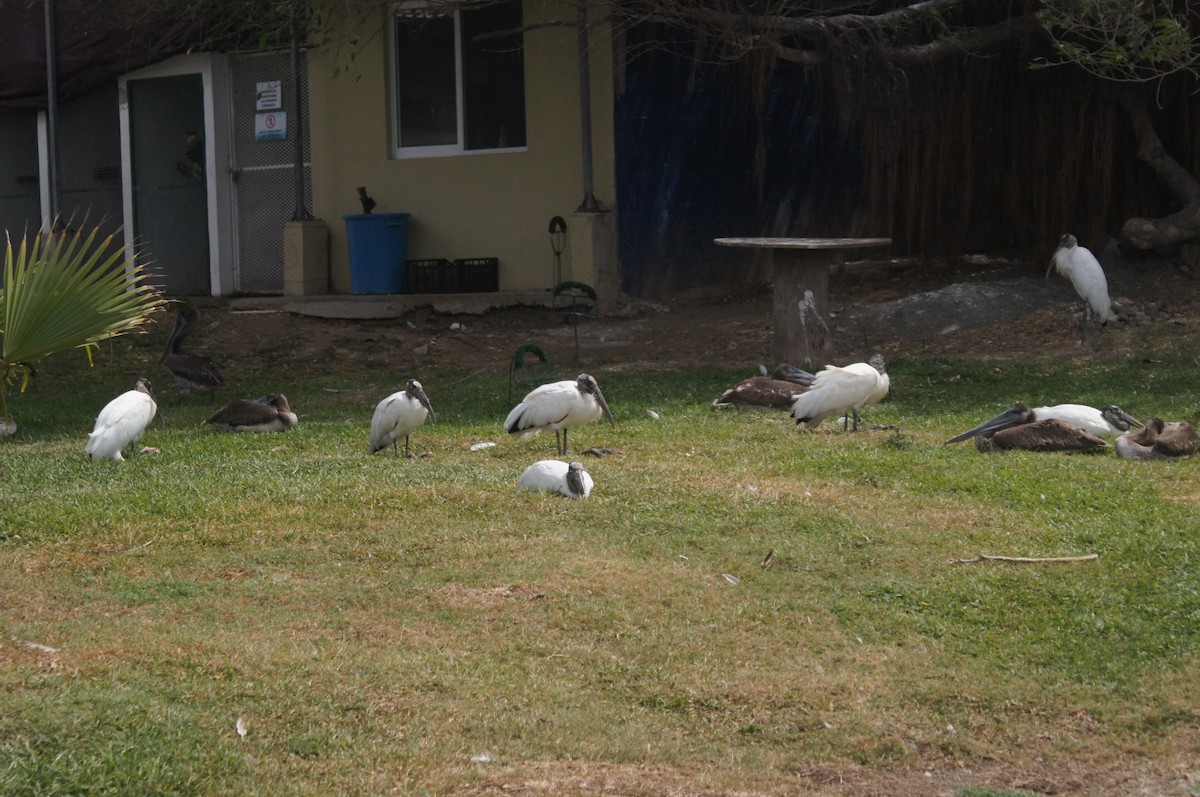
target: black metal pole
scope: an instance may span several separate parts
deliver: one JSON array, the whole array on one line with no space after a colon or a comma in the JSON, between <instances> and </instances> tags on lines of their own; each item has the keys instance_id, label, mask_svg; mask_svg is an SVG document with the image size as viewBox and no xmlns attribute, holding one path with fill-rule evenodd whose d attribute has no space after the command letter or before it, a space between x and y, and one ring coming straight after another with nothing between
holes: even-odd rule
<instances>
[{"instance_id":1,"label":"black metal pole","mask_svg":"<svg viewBox=\"0 0 1200 797\"><path fill-rule=\"evenodd\" d=\"M59 225L60 203L58 183L57 116L58 110L57 73L57 50L54 11L54 0L44 0L45 48L47 94L47 147L48 217L44 226L47 230Z\"/></svg>"},{"instance_id":2,"label":"black metal pole","mask_svg":"<svg viewBox=\"0 0 1200 797\"><path fill-rule=\"evenodd\" d=\"M308 220L314 218L307 206L304 185L304 141L300 49L300 39L301 33L297 28L295 16L296 12L293 8L292 50L291 48L293 93L294 168L295 207L291 221Z\"/></svg>"},{"instance_id":3,"label":"black metal pole","mask_svg":"<svg viewBox=\"0 0 1200 797\"><path fill-rule=\"evenodd\" d=\"M580 210L591 211L599 209L599 204L594 195L593 156L590 80L590 37L587 0L577 0L577 17L579 61L583 172L583 181L584 195Z\"/></svg>"}]
</instances>

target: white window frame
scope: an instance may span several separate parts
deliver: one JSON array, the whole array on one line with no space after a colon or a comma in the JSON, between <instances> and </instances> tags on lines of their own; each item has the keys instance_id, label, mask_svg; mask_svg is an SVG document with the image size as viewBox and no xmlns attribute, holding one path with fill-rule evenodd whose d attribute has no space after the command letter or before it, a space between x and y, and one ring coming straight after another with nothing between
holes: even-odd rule
<instances>
[{"instance_id":1,"label":"white window frame","mask_svg":"<svg viewBox=\"0 0 1200 797\"><path fill-rule=\"evenodd\" d=\"M465 133L465 121L461 11L464 6L448 9L426 0L406 0L390 7L387 26L389 78L389 142L393 159L410 159L522 152L527 151L527 144L500 148L468 149L464 147ZM397 61L396 18L402 11L429 8L438 9L445 13L453 15L454 23L457 144L419 146L400 146L399 93Z\"/></svg>"}]
</instances>

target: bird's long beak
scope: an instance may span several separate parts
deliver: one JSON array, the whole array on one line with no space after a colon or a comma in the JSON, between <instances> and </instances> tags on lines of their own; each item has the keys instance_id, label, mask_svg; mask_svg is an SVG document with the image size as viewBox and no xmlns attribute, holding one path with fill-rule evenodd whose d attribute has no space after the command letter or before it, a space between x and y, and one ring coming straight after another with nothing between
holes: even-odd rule
<instances>
[{"instance_id":1,"label":"bird's long beak","mask_svg":"<svg viewBox=\"0 0 1200 797\"><path fill-rule=\"evenodd\" d=\"M1055 261L1051 260L1046 273L1045 278L1048 279L1051 273L1055 266Z\"/></svg>"},{"instance_id":2,"label":"bird's long beak","mask_svg":"<svg viewBox=\"0 0 1200 797\"><path fill-rule=\"evenodd\" d=\"M1142 428L1143 424L1123 410L1118 410L1117 414L1120 419L1124 421L1132 427Z\"/></svg>"},{"instance_id":3,"label":"bird's long beak","mask_svg":"<svg viewBox=\"0 0 1200 797\"><path fill-rule=\"evenodd\" d=\"M972 429L947 440L945 444L955 443L988 432L1010 427L1021 423L1024 418L1023 411L1013 408L987 421Z\"/></svg>"},{"instance_id":4,"label":"bird's long beak","mask_svg":"<svg viewBox=\"0 0 1200 797\"><path fill-rule=\"evenodd\" d=\"M436 414L433 409L430 402L422 389L415 389L415 396L419 402L428 412L435 423L436 421Z\"/></svg>"},{"instance_id":5,"label":"bird's long beak","mask_svg":"<svg viewBox=\"0 0 1200 797\"><path fill-rule=\"evenodd\" d=\"M595 394L597 401L613 427L615 427L615 419L603 395L598 386L596 388Z\"/></svg>"}]
</instances>

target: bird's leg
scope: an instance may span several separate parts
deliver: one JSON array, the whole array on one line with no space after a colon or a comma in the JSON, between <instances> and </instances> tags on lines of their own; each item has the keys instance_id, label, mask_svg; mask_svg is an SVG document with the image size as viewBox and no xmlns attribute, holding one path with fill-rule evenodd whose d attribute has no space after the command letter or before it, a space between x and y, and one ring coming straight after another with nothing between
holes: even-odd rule
<instances>
[{"instance_id":1,"label":"bird's leg","mask_svg":"<svg viewBox=\"0 0 1200 797\"><path fill-rule=\"evenodd\" d=\"M565 440L566 436L566 429L562 430L555 430L556 438L556 453L561 456L565 456L566 450L566 444Z\"/></svg>"},{"instance_id":2,"label":"bird's leg","mask_svg":"<svg viewBox=\"0 0 1200 797\"><path fill-rule=\"evenodd\" d=\"M858 414L856 409L852 410L853 424L853 431L856 432L858 431L858 420L859 422Z\"/></svg>"},{"instance_id":3,"label":"bird's leg","mask_svg":"<svg viewBox=\"0 0 1200 797\"><path fill-rule=\"evenodd\" d=\"M412 457L410 450L410 436L406 434L405 443L405 457L411 459Z\"/></svg>"}]
</instances>

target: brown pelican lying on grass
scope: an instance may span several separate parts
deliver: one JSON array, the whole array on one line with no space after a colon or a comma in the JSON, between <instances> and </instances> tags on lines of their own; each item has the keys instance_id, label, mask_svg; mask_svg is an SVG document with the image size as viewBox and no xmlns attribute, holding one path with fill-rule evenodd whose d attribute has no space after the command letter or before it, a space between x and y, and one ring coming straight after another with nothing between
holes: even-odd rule
<instances>
[{"instance_id":1,"label":"brown pelican lying on grass","mask_svg":"<svg viewBox=\"0 0 1200 797\"><path fill-rule=\"evenodd\" d=\"M226 431L243 432L282 432L297 425L298 421L297 415L291 410L286 397L282 394L272 393L255 400L242 399L231 402L209 418L204 423Z\"/></svg>"},{"instance_id":2,"label":"brown pelican lying on grass","mask_svg":"<svg viewBox=\"0 0 1200 797\"><path fill-rule=\"evenodd\" d=\"M1102 437L1111 437L1141 423L1115 405L1108 405L1101 410L1084 405L1065 404L1048 407L1030 408L1027 404L1019 403L1008 410L970 430L947 440L947 444L975 437L977 449L985 452L1008 450L1079 452L1106 446Z\"/></svg>"},{"instance_id":3,"label":"brown pelican lying on grass","mask_svg":"<svg viewBox=\"0 0 1200 797\"><path fill-rule=\"evenodd\" d=\"M1189 457L1195 454L1200 446L1200 440L1193 425L1187 422L1166 422L1158 418L1150 418L1138 432L1129 432L1118 437L1115 444L1117 454L1123 458L1133 460L1146 460L1177 459Z\"/></svg>"},{"instance_id":4,"label":"brown pelican lying on grass","mask_svg":"<svg viewBox=\"0 0 1200 797\"><path fill-rule=\"evenodd\" d=\"M743 380L725 391L713 402L713 406L753 406L788 410L792 407L797 396L807 391L817 377L810 373L786 364L780 364L770 376L762 375ZM764 366L761 373L766 374Z\"/></svg>"}]
</instances>

